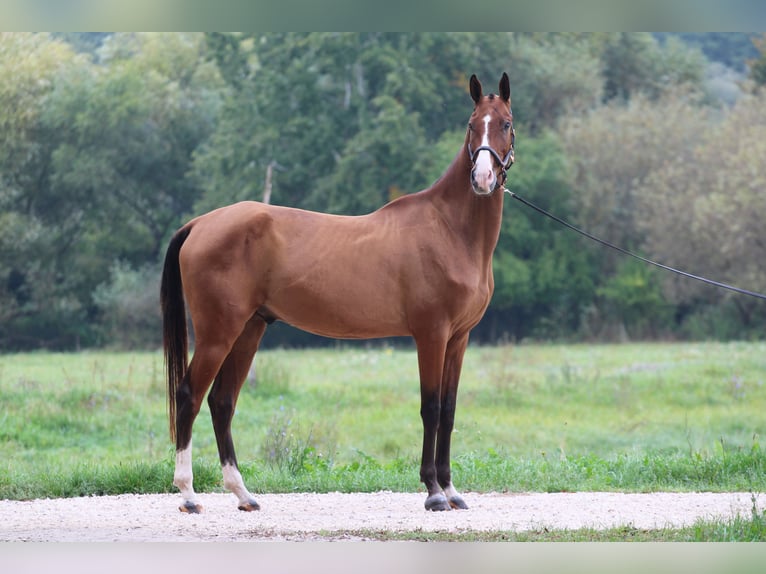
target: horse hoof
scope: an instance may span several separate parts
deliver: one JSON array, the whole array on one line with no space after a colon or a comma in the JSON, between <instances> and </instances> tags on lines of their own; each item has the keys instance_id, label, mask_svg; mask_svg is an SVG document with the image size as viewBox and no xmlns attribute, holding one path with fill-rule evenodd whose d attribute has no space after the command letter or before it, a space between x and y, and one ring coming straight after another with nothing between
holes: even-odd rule
<instances>
[{"instance_id":1,"label":"horse hoof","mask_svg":"<svg viewBox=\"0 0 766 574\"><path fill-rule=\"evenodd\" d=\"M203 507L199 504L189 501L185 501L180 507L179 505L179 510L184 513L193 514L199 514L203 512Z\"/></svg>"},{"instance_id":2,"label":"horse hoof","mask_svg":"<svg viewBox=\"0 0 766 574\"><path fill-rule=\"evenodd\" d=\"M460 496L456 495L449 498L449 505L454 509L459 509L464 510L468 509L468 507L464 500Z\"/></svg>"},{"instance_id":3,"label":"horse hoof","mask_svg":"<svg viewBox=\"0 0 766 574\"><path fill-rule=\"evenodd\" d=\"M440 493L429 496L426 500L425 505L426 510L433 511L446 511L451 510L451 506L446 497L443 494Z\"/></svg>"},{"instance_id":4,"label":"horse hoof","mask_svg":"<svg viewBox=\"0 0 766 574\"><path fill-rule=\"evenodd\" d=\"M239 505L238 508L239 510L248 512L260 510L260 506L254 499L250 499L248 502Z\"/></svg>"}]
</instances>

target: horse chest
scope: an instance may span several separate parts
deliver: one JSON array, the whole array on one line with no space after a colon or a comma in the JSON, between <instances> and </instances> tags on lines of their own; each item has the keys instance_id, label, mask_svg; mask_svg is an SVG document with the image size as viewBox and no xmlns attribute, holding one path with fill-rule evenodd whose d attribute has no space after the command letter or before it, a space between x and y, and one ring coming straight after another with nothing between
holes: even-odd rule
<instances>
[{"instance_id":1,"label":"horse chest","mask_svg":"<svg viewBox=\"0 0 766 574\"><path fill-rule=\"evenodd\" d=\"M474 254L456 249L451 252L450 257L443 259L433 266L432 275L428 287L428 300L438 302L440 306L447 306L452 317L459 317L472 324L479 320L488 306L494 287L491 264L486 264L482 257L478 257Z\"/></svg>"}]
</instances>

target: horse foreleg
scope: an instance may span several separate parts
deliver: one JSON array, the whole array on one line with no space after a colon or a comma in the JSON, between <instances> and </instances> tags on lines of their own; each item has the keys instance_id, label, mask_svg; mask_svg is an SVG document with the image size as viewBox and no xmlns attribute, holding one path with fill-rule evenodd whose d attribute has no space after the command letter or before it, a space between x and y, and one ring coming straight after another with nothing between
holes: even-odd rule
<instances>
[{"instance_id":1,"label":"horse foreleg","mask_svg":"<svg viewBox=\"0 0 766 574\"><path fill-rule=\"evenodd\" d=\"M259 317L254 317L247 324L220 369L208 398L222 469L224 487L238 497L238 509L245 511L259 510L260 506L251 493L247 490L238 467L231 431L231 424L240 390L246 379L248 371L266 327L266 323Z\"/></svg>"},{"instance_id":2,"label":"horse foreleg","mask_svg":"<svg viewBox=\"0 0 766 574\"><path fill-rule=\"evenodd\" d=\"M468 333L454 337L447 346L442 382L442 388L440 418L437 436L436 461L437 479L451 507L457 509L467 509L468 507L452 483L450 456L451 435L454 425L458 385L462 367L462 363L468 340Z\"/></svg>"},{"instance_id":3,"label":"horse foreleg","mask_svg":"<svg viewBox=\"0 0 766 574\"><path fill-rule=\"evenodd\" d=\"M444 359L445 341L430 338L426 340L416 340L420 378L421 398L421 408L420 412L423 424L424 433L420 475L421 481L425 484L428 494L425 504L426 510L449 510L451 507L437 479L437 470L435 462L435 451L436 439L440 421L441 401L441 382Z\"/></svg>"}]
</instances>

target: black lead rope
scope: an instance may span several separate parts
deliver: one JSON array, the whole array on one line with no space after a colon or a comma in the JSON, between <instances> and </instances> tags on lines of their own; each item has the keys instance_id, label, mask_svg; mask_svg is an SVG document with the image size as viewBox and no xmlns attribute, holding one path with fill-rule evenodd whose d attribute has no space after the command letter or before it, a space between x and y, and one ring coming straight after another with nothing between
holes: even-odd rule
<instances>
[{"instance_id":1,"label":"black lead rope","mask_svg":"<svg viewBox=\"0 0 766 574\"><path fill-rule=\"evenodd\" d=\"M589 233L574 226L523 198L504 187L504 191L510 194L513 198L517 200L543 215L580 234L600 244L646 263L701 282L742 294L766 300L766 295L712 280L679 270L674 268L648 259L596 237Z\"/></svg>"}]
</instances>

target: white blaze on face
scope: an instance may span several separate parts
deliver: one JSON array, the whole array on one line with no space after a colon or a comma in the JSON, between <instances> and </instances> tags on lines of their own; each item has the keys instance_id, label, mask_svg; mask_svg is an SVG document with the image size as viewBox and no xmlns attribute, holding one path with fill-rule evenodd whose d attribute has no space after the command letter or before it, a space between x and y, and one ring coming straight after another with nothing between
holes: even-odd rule
<instances>
[{"instance_id":1,"label":"white blaze on face","mask_svg":"<svg viewBox=\"0 0 766 574\"><path fill-rule=\"evenodd\" d=\"M473 176L476 186L479 190L485 193L489 193L494 189L496 178L493 169L493 159L489 151L483 150L478 153L474 166ZM484 126L484 130L481 143L481 146L489 146L488 134L491 117L488 113L482 119Z\"/></svg>"}]
</instances>

